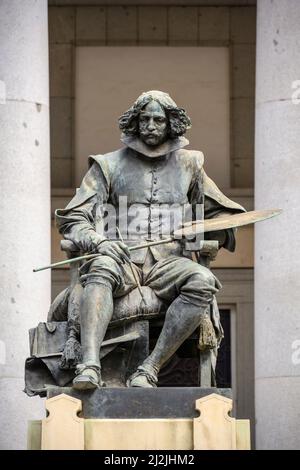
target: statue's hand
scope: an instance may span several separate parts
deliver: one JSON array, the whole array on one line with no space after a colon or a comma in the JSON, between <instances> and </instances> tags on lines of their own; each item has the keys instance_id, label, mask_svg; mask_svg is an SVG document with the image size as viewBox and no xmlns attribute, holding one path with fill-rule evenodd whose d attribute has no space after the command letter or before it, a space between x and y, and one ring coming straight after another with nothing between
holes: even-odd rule
<instances>
[{"instance_id":1,"label":"statue's hand","mask_svg":"<svg viewBox=\"0 0 300 470\"><path fill-rule=\"evenodd\" d=\"M97 250L100 254L104 255L109 256L114 259L117 263L124 263L124 261L130 262L130 253L128 248L123 242L119 241L115 241L105 240L99 245Z\"/></svg>"}]
</instances>

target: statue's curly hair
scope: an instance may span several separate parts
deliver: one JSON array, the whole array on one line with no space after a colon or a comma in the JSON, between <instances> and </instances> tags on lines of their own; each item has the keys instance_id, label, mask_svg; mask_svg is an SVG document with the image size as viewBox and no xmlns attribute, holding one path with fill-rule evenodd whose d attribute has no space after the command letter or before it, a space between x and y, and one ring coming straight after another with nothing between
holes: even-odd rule
<instances>
[{"instance_id":1,"label":"statue's curly hair","mask_svg":"<svg viewBox=\"0 0 300 470\"><path fill-rule=\"evenodd\" d=\"M139 133L138 128L138 118L141 111L150 101L157 101L165 111L169 121L169 137L173 139L183 135L191 126L191 120L184 109L178 107L168 94L160 91L153 90L144 93L140 95L133 105L119 118L119 127L123 132L124 134L132 136L138 136Z\"/></svg>"}]
</instances>

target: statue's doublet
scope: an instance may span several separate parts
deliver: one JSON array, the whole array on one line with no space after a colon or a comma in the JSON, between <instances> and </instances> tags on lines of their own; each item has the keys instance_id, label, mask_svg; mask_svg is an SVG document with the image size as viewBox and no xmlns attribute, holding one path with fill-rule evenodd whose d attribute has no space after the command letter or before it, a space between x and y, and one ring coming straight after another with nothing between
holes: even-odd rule
<instances>
[{"instance_id":1,"label":"statue's doublet","mask_svg":"<svg viewBox=\"0 0 300 470\"><path fill-rule=\"evenodd\" d=\"M93 198L98 207L108 202L117 209L117 226L138 227L138 232L129 233L127 241L129 247L136 240L146 240L151 233L151 239L158 239L162 236L168 236L168 213L172 210L172 229L181 227L183 211L187 221L191 216L192 207L203 202L203 195L220 211L240 212L244 210L240 205L228 199L205 173L203 169L203 152L176 148L176 143L172 143L174 149L170 148L167 154L153 158L139 152L134 148L127 146L119 150L102 155L94 155L89 157L90 168L75 196L64 210L58 210L56 214L59 221L62 216L64 220L72 210L77 209ZM151 249L156 260L169 254L179 255L179 245L172 243L170 247L171 253L168 252L168 246L158 246ZM143 262L146 251L140 250L133 255L135 262ZM128 211L118 211L120 203L120 196L127 205ZM108 234L107 238L116 238Z\"/></svg>"}]
</instances>

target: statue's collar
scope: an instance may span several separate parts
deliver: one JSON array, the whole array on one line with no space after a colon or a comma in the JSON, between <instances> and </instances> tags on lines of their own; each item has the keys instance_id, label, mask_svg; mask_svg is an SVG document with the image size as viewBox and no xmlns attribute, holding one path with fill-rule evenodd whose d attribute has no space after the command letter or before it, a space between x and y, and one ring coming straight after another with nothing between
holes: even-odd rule
<instances>
[{"instance_id":1,"label":"statue's collar","mask_svg":"<svg viewBox=\"0 0 300 470\"><path fill-rule=\"evenodd\" d=\"M161 145L157 147L153 148L148 146L137 137L132 136L128 136L122 133L121 141L128 147L147 157L156 158L161 156L166 155L176 150L186 147L189 143L188 139L182 136L174 139L170 139L165 142Z\"/></svg>"}]
</instances>

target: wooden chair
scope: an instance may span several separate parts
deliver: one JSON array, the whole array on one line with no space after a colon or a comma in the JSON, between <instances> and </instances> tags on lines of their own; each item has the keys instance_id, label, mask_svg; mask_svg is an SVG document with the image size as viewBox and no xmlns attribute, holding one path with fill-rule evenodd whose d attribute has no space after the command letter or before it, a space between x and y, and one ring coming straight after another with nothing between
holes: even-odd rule
<instances>
[{"instance_id":1,"label":"wooden chair","mask_svg":"<svg viewBox=\"0 0 300 470\"><path fill-rule=\"evenodd\" d=\"M30 358L27 359L25 367L25 390L29 396L37 394L44 396L48 387L55 386L70 386L74 377L76 363L80 362L80 301L83 288L80 283L79 274L80 262L70 263L70 285L58 295L51 305L48 315L47 323L41 323L30 331ZM146 307L141 300L140 291L136 288L126 296L116 299L114 303L114 313L102 345L100 352L103 379L107 386L112 386L124 387L127 379L137 368L149 354L149 329L150 325L161 327L166 310L168 306L161 301L149 287L142 286L143 294L147 303ZM211 313L198 328L196 334L192 335L192 340L196 342L198 350L199 368L198 383L200 387L216 386L214 373L218 343L217 333L211 337L207 345L205 328L209 327L210 332L215 331L211 321L213 309L218 307L215 301L211 308ZM218 251L218 242L202 240L196 248L194 243L190 247L193 252L194 261L208 267L211 261L215 258ZM62 240L61 247L69 259L80 255L72 241Z\"/></svg>"}]
</instances>

